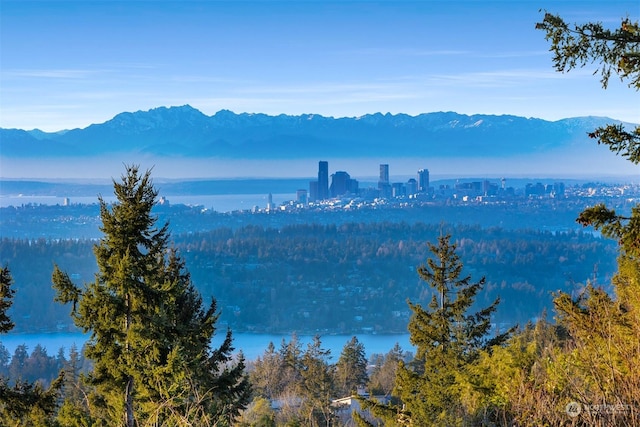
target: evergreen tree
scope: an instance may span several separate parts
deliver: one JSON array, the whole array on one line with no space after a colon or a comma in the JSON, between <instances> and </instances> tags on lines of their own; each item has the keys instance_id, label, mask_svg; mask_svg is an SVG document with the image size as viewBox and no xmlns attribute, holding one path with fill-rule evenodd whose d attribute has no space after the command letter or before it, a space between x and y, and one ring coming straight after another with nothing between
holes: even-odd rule
<instances>
[{"instance_id":1,"label":"evergreen tree","mask_svg":"<svg viewBox=\"0 0 640 427\"><path fill-rule=\"evenodd\" d=\"M8 333L15 325L8 316L7 311L11 306L13 297L15 291L11 288L12 282L12 277L8 266L0 268L0 333Z\"/></svg>"},{"instance_id":2,"label":"evergreen tree","mask_svg":"<svg viewBox=\"0 0 640 427\"><path fill-rule=\"evenodd\" d=\"M94 281L81 288L72 283L68 275L55 267L52 278L59 302L72 304L72 315L76 325L91 335L86 346L86 356L94 362L93 370L88 376L88 383L93 387L89 404L93 417L103 423L130 427L142 423L160 424L189 422L204 425L231 421L247 401L249 396L248 383L244 375L244 361L241 355L236 363L231 363L232 337L229 330L220 348L212 349L211 343L218 317L215 300L206 308L176 251L168 247L168 224L156 227L157 218L151 213L158 197L149 172L140 174L137 166L127 166L121 182L113 182L117 202L110 206L99 197L103 236L93 249L99 269Z\"/></svg>"},{"instance_id":3,"label":"evergreen tree","mask_svg":"<svg viewBox=\"0 0 640 427\"><path fill-rule=\"evenodd\" d=\"M273 342L270 342L267 349L262 356L257 358L253 364L253 368L250 374L250 379L254 393L262 397L269 399L276 399L282 390L281 365L280 354L275 349Z\"/></svg>"},{"instance_id":4,"label":"evergreen tree","mask_svg":"<svg viewBox=\"0 0 640 427\"><path fill-rule=\"evenodd\" d=\"M536 28L544 31L546 40L551 42L550 50L553 54L553 65L557 71L566 72L578 67L583 67L589 64L597 63L599 67L593 74L600 73L602 86L606 89L612 73L617 74L622 81L628 81L628 86L640 90L640 27L637 21L632 21L628 17L621 20L620 28L612 30L604 27L601 22L589 22L585 24L568 25L561 17L546 12L543 21L536 24ZM640 125L628 132L622 124L612 125L594 130L589 136L597 139L599 144L607 145L611 150L627 158L635 164L640 163Z\"/></svg>"},{"instance_id":5,"label":"evergreen tree","mask_svg":"<svg viewBox=\"0 0 640 427\"><path fill-rule=\"evenodd\" d=\"M586 226L593 226L607 236L617 239L619 243L618 272L613 280L614 296L610 295L601 288L588 284L576 299L563 292L558 293L554 301L560 324L569 331L571 345L551 367L555 378L555 387L580 404L593 405L605 405L606 411L582 411L580 422L603 425L640 425L640 299L640 205L633 206L629 215L621 215L601 203L582 212L576 221ZM551 41L551 50L554 54L554 66L560 72L591 63L600 64L601 83L605 89L612 73L619 75L622 80L629 80L629 87L640 90L640 28L637 21L623 18L619 29L608 30L600 22L569 26L558 16L546 13L543 21L535 27L546 31L546 39ZM595 130L589 135L635 164L640 164L640 125L628 133L621 124Z\"/></svg>"},{"instance_id":6,"label":"evergreen tree","mask_svg":"<svg viewBox=\"0 0 640 427\"><path fill-rule=\"evenodd\" d=\"M62 389L63 401L57 415L56 419L60 425L74 427L87 426L91 424L87 399L85 397L88 393L87 387L83 384L81 374L83 358L74 343L69 350L69 360L65 361L63 369L64 371L64 380Z\"/></svg>"},{"instance_id":7,"label":"evergreen tree","mask_svg":"<svg viewBox=\"0 0 640 427\"><path fill-rule=\"evenodd\" d=\"M553 64L557 71L563 72L595 62L600 66L594 73L600 73L602 86L606 89L612 73L617 74L622 81L628 80L629 87L640 91L640 27L637 21L631 21L628 17L621 20L620 28L613 30L605 28L600 22L589 22L584 24L569 26L561 17L546 12L543 21L536 24L536 28L544 31L546 40L551 42L550 50L554 53ZM616 238L624 245L627 252L633 251L635 255L640 255L640 207L635 205L630 216L619 215L612 209L608 209L603 203L582 211L577 221L585 226L590 225L602 231L605 235ZM589 135L600 143L608 146L610 150L626 158L635 164L640 163L640 125L630 131L625 130L623 123L596 129Z\"/></svg>"},{"instance_id":8,"label":"evergreen tree","mask_svg":"<svg viewBox=\"0 0 640 427\"><path fill-rule=\"evenodd\" d=\"M621 266L622 270L614 280L616 288L615 299L601 288L587 286L583 294L574 299L562 292L554 301L560 324L567 328L571 338L571 345L552 366L558 378L557 383L567 402L574 401L581 405L603 405L603 409L580 414L580 420L591 425L640 425L640 338L640 268L637 261L630 265Z\"/></svg>"},{"instance_id":9,"label":"evergreen tree","mask_svg":"<svg viewBox=\"0 0 640 427\"><path fill-rule=\"evenodd\" d=\"M0 342L0 376L7 376L8 374L8 368L11 356L7 348Z\"/></svg>"},{"instance_id":10,"label":"evergreen tree","mask_svg":"<svg viewBox=\"0 0 640 427\"><path fill-rule=\"evenodd\" d=\"M21 379L22 371L13 370L16 376L12 379L13 385L10 384L10 379L0 375L0 425L29 426L46 426L51 425L53 415L56 409L58 394L62 385L63 377L62 373L52 382L48 389L44 389L40 382L31 383ZM14 291L11 287L13 280L9 269L6 265L0 269L0 333L8 333L15 325L8 316L6 312L11 306ZM23 368L27 355L26 346L21 345L15 350L21 360L15 363L22 363ZM10 366L9 372L13 371ZM24 357L19 356L23 353Z\"/></svg>"},{"instance_id":11,"label":"evergreen tree","mask_svg":"<svg viewBox=\"0 0 640 427\"><path fill-rule=\"evenodd\" d=\"M338 392L341 396L345 396L355 394L358 388L365 386L368 380L367 367L367 363L364 345L358 341L357 337L354 336L347 342L343 348L335 368L336 388Z\"/></svg>"},{"instance_id":12,"label":"evergreen tree","mask_svg":"<svg viewBox=\"0 0 640 427\"><path fill-rule=\"evenodd\" d=\"M456 245L451 243L449 235L439 237L437 246L430 243L429 248L434 256L417 269L419 276L435 292L427 309L418 304L408 303L413 313L409 323L410 341L416 348L416 358L412 364L399 363L396 374L394 394L403 402L401 408L392 404L384 405L369 401L362 406L385 421L385 425L434 425L451 426L473 422L473 415L464 406L462 400L462 387L473 382L469 378L470 367L477 361L482 349L504 342L509 337L510 331L489 340L487 336L491 327L490 318L499 303L498 298L489 306L475 313L468 314L477 294L484 286L485 278L473 283L470 276L463 276L463 266L456 252ZM362 426L367 424L360 416L358 421Z\"/></svg>"},{"instance_id":13,"label":"evergreen tree","mask_svg":"<svg viewBox=\"0 0 640 427\"><path fill-rule=\"evenodd\" d=\"M8 371L9 377L15 380L25 380L25 373L26 365L28 357L28 347L24 344L19 344L16 348L9 364Z\"/></svg>"},{"instance_id":14,"label":"evergreen tree","mask_svg":"<svg viewBox=\"0 0 640 427\"><path fill-rule=\"evenodd\" d=\"M280 384L278 392L279 396L291 396L296 394L299 382L301 381L302 361L301 362L302 352L301 345L297 336L293 334L291 339L288 343L283 339L280 347L278 360L280 361Z\"/></svg>"},{"instance_id":15,"label":"evergreen tree","mask_svg":"<svg viewBox=\"0 0 640 427\"><path fill-rule=\"evenodd\" d=\"M303 421L304 425L311 427L330 425L333 415L331 407L331 400L334 394L333 372L333 368L328 362L330 355L330 350L323 349L319 335L315 336L312 342L307 345L307 350L302 354L301 362L300 381L298 385L298 390L299 396L302 400L302 409L304 417Z\"/></svg>"},{"instance_id":16,"label":"evergreen tree","mask_svg":"<svg viewBox=\"0 0 640 427\"><path fill-rule=\"evenodd\" d=\"M302 355L301 344L294 333L289 343L283 337L278 352L272 342L263 356L256 361L251 377L254 390L259 396L271 399L279 407L276 416L276 424L281 425L296 425L291 423L301 419L300 397L299 390L301 379L301 373L304 368L302 364Z\"/></svg>"},{"instance_id":17,"label":"evergreen tree","mask_svg":"<svg viewBox=\"0 0 640 427\"><path fill-rule=\"evenodd\" d=\"M410 341L416 347L416 357L421 363L411 368L400 361L395 392L405 405L404 415L410 419L412 423L420 425L455 425L468 417L460 403L460 377L477 358L480 350L486 345L493 345L506 339L507 334L503 334L490 341L485 340L491 327L490 316L497 309L498 298L490 306L472 314L468 314L478 292L484 287L485 277L476 282L471 282L470 276L462 276L463 266L458 257L455 244L450 243L450 236L443 236L438 238L438 245L428 244L434 257L427 260L427 264L418 267L418 274L435 292L427 310L419 304L408 303L413 313L409 323Z\"/></svg>"},{"instance_id":18,"label":"evergreen tree","mask_svg":"<svg viewBox=\"0 0 640 427\"><path fill-rule=\"evenodd\" d=\"M398 342L385 356L380 355L378 356L370 378L369 384L370 394L379 394L387 396L391 394L395 385L396 372L398 364L404 357L404 353Z\"/></svg>"},{"instance_id":19,"label":"evergreen tree","mask_svg":"<svg viewBox=\"0 0 640 427\"><path fill-rule=\"evenodd\" d=\"M275 412L271 407L271 402L263 397L255 397L253 400L242 413L238 423L238 427L276 427L275 416Z\"/></svg>"}]
</instances>

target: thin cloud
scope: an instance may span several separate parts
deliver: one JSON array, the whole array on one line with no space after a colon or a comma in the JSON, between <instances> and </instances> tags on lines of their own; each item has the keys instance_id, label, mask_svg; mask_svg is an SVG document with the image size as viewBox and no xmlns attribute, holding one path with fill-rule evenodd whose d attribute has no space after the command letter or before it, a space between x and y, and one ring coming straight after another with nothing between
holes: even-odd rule
<instances>
[{"instance_id":1,"label":"thin cloud","mask_svg":"<svg viewBox=\"0 0 640 427\"><path fill-rule=\"evenodd\" d=\"M130 76L133 70L138 71L142 70L146 71L159 69L158 65L137 63L130 63L126 64L112 64L108 67L80 68L62 68L40 69L1 69L2 78L28 78L49 79L82 80L95 79L99 77L111 76L113 77L123 75Z\"/></svg>"},{"instance_id":2,"label":"thin cloud","mask_svg":"<svg viewBox=\"0 0 640 427\"><path fill-rule=\"evenodd\" d=\"M480 58L496 59L503 58L524 58L536 56L546 56L550 55L549 50L535 50L531 51L526 51L504 52L477 52L473 54L473 57Z\"/></svg>"},{"instance_id":3,"label":"thin cloud","mask_svg":"<svg viewBox=\"0 0 640 427\"><path fill-rule=\"evenodd\" d=\"M34 78L57 79L68 79L72 80L92 78L101 73L107 72L108 70L71 69L52 69L32 70L23 69L19 70L10 70L2 71L3 77L16 78Z\"/></svg>"},{"instance_id":4,"label":"thin cloud","mask_svg":"<svg viewBox=\"0 0 640 427\"><path fill-rule=\"evenodd\" d=\"M426 81L433 84L444 85L450 85L472 87L508 87L525 84L531 85L540 80L555 80L566 79L566 76L553 71L541 70L501 70L499 71L478 72L455 74L442 74L427 76ZM577 69L576 75L582 74Z\"/></svg>"},{"instance_id":5,"label":"thin cloud","mask_svg":"<svg viewBox=\"0 0 640 427\"><path fill-rule=\"evenodd\" d=\"M399 79L391 79L387 80L377 80L373 82L354 83L332 82L325 82L319 83L311 82L303 84L293 85L273 85L246 87L241 88L236 92L240 93L263 94L285 94L289 95L318 94L342 94L354 92L387 91L394 91L406 85L406 81Z\"/></svg>"},{"instance_id":6,"label":"thin cloud","mask_svg":"<svg viewBox=\"0 0 640 427\"><path fill-rule=\"evenodd\" d=\"M251 81L231 78L225 77L219 77L196 75L175 75L168 78L168 80L175 82L184 83L198 83L221 84L247 84Z\"/></svg>"},{"instance_id":7,"label":"thin cloud","mask_svg":"<svg viewBox=\"0 0 640 427\"><path fill-rule=\"evenodd\" d=\"M413 48L362 48L364 49L348 50L342 52L349 55L356 54L374 56L394 56L417 57L440 56L467 56L471 54L471 51L463 50L436 50Z\"/></svg>"}]
</instances>

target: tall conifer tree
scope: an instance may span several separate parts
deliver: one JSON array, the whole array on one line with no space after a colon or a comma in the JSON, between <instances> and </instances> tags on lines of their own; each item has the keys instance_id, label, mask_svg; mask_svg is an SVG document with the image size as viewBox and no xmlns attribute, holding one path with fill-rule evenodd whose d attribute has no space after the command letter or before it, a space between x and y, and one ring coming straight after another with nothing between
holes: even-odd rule
<instances>
[{"instance_id":1,"label":"tall conifer tree","mask_svg":"<svg viewBox=\"0 0 640 427\"><path fill-rule=\"evenodd\" d=\"M130 427L140 423L173 424L188 422L204 425L232 419L248 400L248 383L244 375L244 361L242 357L231 365L232 339L230 330L221 346L215 350L210 346L218 317L214 301L206 308L176 252L168 247L168 224L156 227L157 219L152 213L157 196L149 171L141 175L137 166L127 166L121 182L113 181L117 202L109 205L99 197L103 236L93 249L99 269L94 280L81 288L73 284L67 274L55 267L52 280L57 291L56 301L72 304L72 314L75 324L91 335L86 348L86 356L94 361L94 368L87 379L94 388L91 398L92 417L109 425L123 425Z\"/></svg>"},{"instance_id":2,"label":"tall conifer tree","mask_svg":"<svg viewBox=\"0 0 640 427\"><path fill-rule=\"evenodd\" d=\"M336 375L336 387L339 393L343 396L347 396L352 394L356 394L358 387L364 387L368 381L367 366L367 362L364 345L354 336L350 340L343 348L336 366L335 377Z\"/></svg>"},{"instance_id":3,"label":"tall conifer tree","mask_svg":"<svg viewBox=\"0 0 640 427\"><path fill-rule=\"evenodd\" d=\"M331 425L333 417L331 405L331 399L334 395L333 368L328 362L330 358L330 350L323 350L320 337L317 334L313 339L312 343L308 343L306 351L302 354L301 361L300 381L298 385L298 393L302 400L301 407L304 417L301 421L305 425L311 427L326 426Z\"/></svg>"},{"instance_id":4,"label":"tall conifer tree","mask_svg":"<svg viewBox=\"0 0 640 427\"><path fill-rule=\"evenodd\" d=\"M428 244L434 257L418 268L419 277L435 291L427 310L419 304L408 302L413 314L408 326L411 343L416 346L416 357L419 363L412 367L400 363L396 379L396 393L405 405L407 417L416 425L455 425L466 417L460 405L460 375L464 375L467 366L474 362L484 345L491 326L490 317L497 307L499 299L495 300L490 306L475 313L468 314L478 292L484 287L485 277L473 283L470 276L463 276L463 266L456 252L456 245L450 242L450 235L439 237L437 246ZM506 335L497 338L504 341Z\"/></svg>"},{"instance_id":5,"label":"tall conifer tree","mask_svg":"<svg viewBox=\"0 0 640 427\"><path fill-rule=\"evenodd\" d=\"M402 402L402 407L378 404L371 401L365 401L363 407L385 420L385 425L411 425L450 426L473 422L471 414L466 413L461 400L461 387L473 382L468 377L469 367L475 363L482 349L504 342L512 331L499 335L491 339L486 339L491 328L490 319L499 302L498 298L489 306L474 313L469 313L477 294L484 287L485 277L473 283L470 276L463 276L463 266L456 252L456 245L450 242L450 235L439 237L437 246L429 243L429 247L434 256L417 269L419 276L433 291L433 296L427 308L423 308L420 304L408 303L413 313L409 323L410 341L416 348L416 358L410 365L400 361L397 369L394 393ZM355 418L360 425L373 425L360 417Z\"/></svg>"}]
</instances>

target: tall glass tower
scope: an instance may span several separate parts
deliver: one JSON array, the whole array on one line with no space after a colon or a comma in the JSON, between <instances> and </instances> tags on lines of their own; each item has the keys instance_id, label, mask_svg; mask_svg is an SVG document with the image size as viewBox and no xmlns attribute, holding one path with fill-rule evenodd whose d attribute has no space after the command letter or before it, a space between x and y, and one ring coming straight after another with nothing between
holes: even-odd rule
<instances>
[{"instance_id":1,"label":"tall glass tower","mask_svg":"<svg viewBox=\"0 0 640 427\"><path fill-rule=\"evenodd\" d=\"M329 184L328 161L319 161L318 175L318 179L317 200L325 200L329 198Z\"/></svg>"},{"instance_id":2,"label":"tall glass tower","mask_svg":"<svg viewBox=\"0 0 640 427\"><path fill-rule=\"evenodd\" d=\"M418 192L422 193L426 193L429 192L429 170L427 169L422 169L418 170Z\"/></svg>"},{"instance_id":3,"label":"tall glass tower","mask_svg":"<svg viewBox=\"0 0 640 427\"><path fill-rule=\"evenodd\" d=\"M389 184L389 165L387 164L380 164L379 180L379 184Z\"/></svg>"}]
</instances>

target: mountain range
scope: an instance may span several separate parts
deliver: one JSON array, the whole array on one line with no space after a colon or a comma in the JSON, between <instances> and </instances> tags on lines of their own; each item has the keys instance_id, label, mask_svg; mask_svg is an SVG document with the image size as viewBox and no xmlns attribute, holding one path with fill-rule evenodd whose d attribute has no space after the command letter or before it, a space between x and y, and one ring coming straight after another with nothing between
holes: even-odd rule
<instances>
[{"instance_id":1,"label":"mountain range","mask_svg":"<svg viewBox=\"0 0 640 427\"><path fill-rule=\"evenodd\" d=\"M411 116L404 114L372 114L351 118L335 118L309 114L293 116L288 115L236 114L225 109L209 117L190 105L178 107L162 107L144 111L122 113L101 124L93 124L85 128L51 133L38 130L0 129L0 138L3 156L18 158L23 157L66 157L93 156L114 153L134 153L159 156L207 157L262 159L281 159L337 157L344 158L370 156L405 157L409 156L430 157L499 157L544 152L570 147L585 141L587 132L597 126L613 121L607 118L593 117L570 118L553 122L539 119L505 115L464 115L451 112L437 112Z\"/></svg>"},{"instance_id":2,"label":"mountain range","mask_svg":"<svg viewBox=\"0 0 640 427\"><path fill-rule=\"evenodd\" d=\"M0 129L0 159L4 177L61 177L114 176L124 163L141 162L158 168L157 172L167 177L188 177L312 176L315 172L313 163L319 160L332 160L332 166L375 177L377 163L394 162L394 170L413 174L417 168L438 166L442 173L465 175L511 174L547 176L572 175L604 176L636 174L629 163L609 152L586 135L596 127L617 121L603 117L579 117L553 121L509 115L466 115L453 112L435 112L416 115L380 113L348 118L335 118L312 114L294 115L238 114L224 109L209 117L191 106L161 107L143 111L121 113L106 122L78 129L49 132L38 130Z\"/></svg>"}]
</instances>

